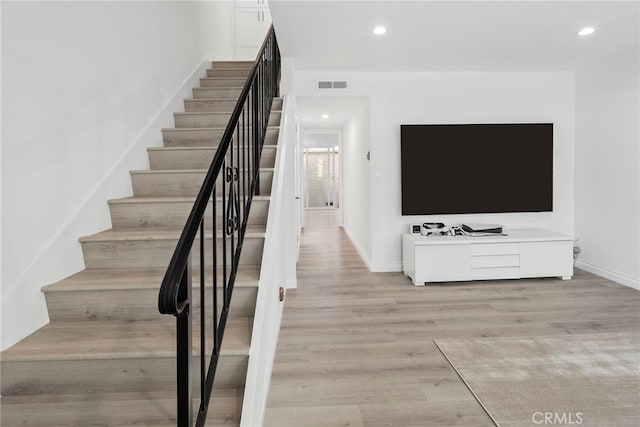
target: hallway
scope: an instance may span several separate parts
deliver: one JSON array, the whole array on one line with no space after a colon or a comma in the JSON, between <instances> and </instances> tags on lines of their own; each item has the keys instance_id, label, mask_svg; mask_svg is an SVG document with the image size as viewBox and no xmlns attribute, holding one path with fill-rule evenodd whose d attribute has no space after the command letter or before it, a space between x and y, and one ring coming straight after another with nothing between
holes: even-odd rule
<instances>
[{"instance_id":1,"label":"hallway","mask_svg":"<svg viewBox=\"0 0 640 427\"><path fill-rule=\"evenodd\" d=\"M491 426L491 422L430 339L420 330L433 328L432 315L418 307L412 300L414 295L424 291L413 287L401 273L370 273L344 231L337 227L336 210L306 210L307 220L302 236L298 272L298 289L288 291L273 373L266 419L267 426L311 426L438 425Z\"/></svg>"},{"instance_id":2,"label":"hallway","mask_svg":"<svg viewBox=\"0 0 640 427\"><path fill-rule=\"evenodd\" d=\"M467 282L415 287L400 273L370 273L361 260L344 231L337 227L333 210L309 211L302 239L297 274L299 287L287 293L266 415L266 426L493 426L492 422L434 344L433 338L442 338L553 335L636 331L640 322L638 291L578 270L572 281L549 279Z\"/></svg>"}]
</instances>

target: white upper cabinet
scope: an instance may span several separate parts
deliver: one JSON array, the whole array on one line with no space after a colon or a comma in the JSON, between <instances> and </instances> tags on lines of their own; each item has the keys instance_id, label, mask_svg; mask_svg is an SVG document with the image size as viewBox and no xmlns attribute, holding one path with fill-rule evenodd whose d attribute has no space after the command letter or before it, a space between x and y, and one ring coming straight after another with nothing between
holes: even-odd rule
<instances>
[{"instance_id":1,"label":"white upper cabinet","mask_svg":"<svg viewBox=\"0 0 640 427\"><path fill-rule=\"evenodd\" d=\"M271 24L271 16L267 0L240 0L235 2L235 54L237 60L254 60Z\"/></svg>"},{"instance_id":2,"label":"white upper cabinet","mask_svg":"<svg viewBox=\"0 0 640 427\"><path fill-rule=\"evenodd\" d=\"M268 0L236 0L235 2L236 8L242 8L263 7L268 7Z\"/></svg>"}]
</instances>

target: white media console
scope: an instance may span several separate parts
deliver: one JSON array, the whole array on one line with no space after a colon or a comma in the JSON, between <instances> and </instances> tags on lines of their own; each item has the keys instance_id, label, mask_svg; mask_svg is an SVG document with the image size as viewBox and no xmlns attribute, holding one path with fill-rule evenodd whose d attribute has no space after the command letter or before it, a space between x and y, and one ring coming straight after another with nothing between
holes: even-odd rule
<instances>
[{"instance_id":1,"label":"white media console","mask_svg":"<svg viewBox=\"0 0 640 427\"><path fill-rule=\"evenodd\" d=\"M534 229L522 229L518 230L505 230L506 236L499 235L478 237L460 236L426 236L407 234L403 235L403 273L411 278L414 285L421 286L431 282L468 281L473 280L510 279L542 277L560 277L564 280L569 280L573 274L573 239L568 236L549 231Z\"/></svg>"}]
</instances>

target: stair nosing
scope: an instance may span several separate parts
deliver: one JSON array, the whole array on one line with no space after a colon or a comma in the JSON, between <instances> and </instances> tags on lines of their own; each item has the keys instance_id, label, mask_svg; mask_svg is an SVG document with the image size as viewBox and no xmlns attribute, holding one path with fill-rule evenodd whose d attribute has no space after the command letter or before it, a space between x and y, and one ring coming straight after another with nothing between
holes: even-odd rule
<instances>
[{"instance_id":1,"label":"stair nosing","mask_svg":"<svg viewBox=\"0 0 640 427\"><path fill-rule=\"evenodd\" d=\"M116 199L111 199L107 201L110 204L126 204L149 203L191 203L195 202L196 197L186 196L132 196ZM253 195L253 201L270 201L270 195ZM222 201L222 197L217 197L217 201Z\"/></svg>"},{"instance_id":2,"label":"stair nosing","mask_svg":"<svg viewBox=\"0 0 640 427\"><path fill-rule=\"evenodd\" d=\"M233 113L231 112L208 112L205 111L201 112L175 112L172 114L181 116L198 115L229 115Z\"/></svg>"},{"instance_id":3,"label":"stair nosing","mask_svg":"<svg viewBox=\"0 0 640 427\"><path fill-rule=\"evenodd\" d=\"M84 343L74 339L77 331L87 326L87 333L91 330L94 337L100 337L100 329L95 328L96 323L107 325L113 329L118 327L124 332L124 336L109 338L104 341L122 342L128 340L132 342L139 341L136 335L136 326L147 326L147 330L167 332L167 326L154 320L139 320L135 322L111 320L99 320L65 321L61 320L51 322L17 344L2 352L2 363L21 362L43 362L50 361L135 359L150 358L175 358L175 351L169 350L164 336L157 337L158 342L153 343L158 348L139 349L132 343L130 348L124 348L127 346L116 347L110 350L91 351L90 346L81 347ZM70 330L70 336L65 336L69 345L58 346L52 347L57 350L63 348L68 352L37 352L33 349L21 353L20 345L30 338L35 341L38 337L32 337L38 333L47 334L48 330L57 328ZM231 348L223 342L220 355L224 357L249 356L251 333L249 329L242 342ZM199 348L194 345L193 352L194 357L199 355ZM70 348L71 343L80 344L77 349ZM239 316L250 321L254 316ZM159 318L170 316L158 314ZM174 336L169 333L166 338ZM127 336L127 332L133 334Z\"/></svg>"},{"instance_id":4,"label":"stair nosing","mask_svg":"<svg viewBox=\"0 0 640 427\"><path fill-rule=\"evenodd\" d=\"M236 90L240 91L244 88L242 87L235 86L223 87L202 87L198 86L200 87L193 87L193 89L197 89L214 90Z\"/></svg>"},{"instance_id":5,"label":"stair nosing","mask_svg":"<svg viewBox=\"0 0 640 427\"><path fill-rule=\"evenodd\" d=\"M143 174L147 173L151 174L170 173L204 173L208 172L208 169L154 169L150 170L131 170L129 174ZM270 168L260 167L258 171L265 172L274 172L276 168ZM240 171L244 171L246 169L240 169Z\"/></svg>"},{"instance_id":6,"label":"stair nosing","mask_svg":"<svg viewBox=\"0 0 640 427\"><path fill-rule=\"evenodd\" d=\"M213 150L217 149L220 145L216 145L208 146L203 145L201 146L189 146L167 147L162 146L152 147L147 147L147 151L179 151L184 150L188 151L193 150L193 151L198 150ZM272 149L276 149L278 145L272 144L265 144L262 148ZM242 144L241 146L246 146L246 144Z\"/></svg>"},{"instance_id":7,"label":"stair nosing","mask_svg":"<svg viewBox=\"0 0 640 427\"><path fill-rule=\"evenodd\" d=\"M188 131L225 131L227 127L183 127L177 128L161 128L162 132L169 131L181 131L179 132ZM275 126L269 125L266 130L279 130L280 126Z\"/></svg>"},{"instance_id":8,"label":"stair nosing","mask_svg":"<svg viewBox=\"0 0 640 427\"><path fill-rule=\"evenodd\" d=\"M214 98L186 98L182 100L185 102L189 102L208 101L221 101L220 99ZM222 101L228 101L223 99Z\"/></svg>"},{"instance_id":9,"label":"stair nosing","mask_svg":"<svg viewBox=\"0 0 640 427\"><path fill-rule=\"evenodd\" d=\"M86 269L54 283L42 287L41 292L45 294L52 293L79 292L84 291L88 292L113 291L159 289L166 268L147 269L143 268L99 268L97 269ZM257 288L259 283L260 265L241 265L234 285L243 288ZM205 278L205 288L213 288L212 274L208 274ZM123 276L127 277L140 278L134 283L125 283L119 278ZM107 279L83 278L90 274L105 275ZM87 287L86 280L94 281L96 283ZM194 288L198 287L199 280L193 280ZM112 273L121 273L115 278ZM192 276L196 276L200 273L194 272Z\"/></svg>"},{"instance_id":10,"label":"stair nosing","mask_svg":"<svg viewBox=\"0 0 640 427\"><path fill-rule=\"evenodd\" d=\"M204 77L200 77L200 80L223 80L238 79L242 79L244 78L246 82L246 77L242 76L206 76ZM220 69L216 70L214 71L220 71Z\"/></svg>"},{"instance_id":11,"label":"stair nosing","mask_svg":"<svg viewBox=\"0 0 640 427\"><path fill-rule=\"evenodd\" d=\"M206 71L244 71L248 72L251 71L251 67L226 67L224 68L207 68Z\"/></svg>"},{"instance_id":12,"label":"stair nosing","mask_svg":"<svg viewBox=\"0 0 640 427\"><path fill-rule=\"evenodd\" d=\"M140 241L147 241L178 240L183 230L174 228L135 228L122 228L105 230L89 235L81 237L77 240L81 243L115 242ZM264 239L266 236L266 226L265 224L253 228L260 228L260 232L248 229L245 233L245 239ZM205 239L212 239L213 235L212 231L205 230ZM223 239L222 230L216 230L216 239Z\"/></svg>"}]
</instances>

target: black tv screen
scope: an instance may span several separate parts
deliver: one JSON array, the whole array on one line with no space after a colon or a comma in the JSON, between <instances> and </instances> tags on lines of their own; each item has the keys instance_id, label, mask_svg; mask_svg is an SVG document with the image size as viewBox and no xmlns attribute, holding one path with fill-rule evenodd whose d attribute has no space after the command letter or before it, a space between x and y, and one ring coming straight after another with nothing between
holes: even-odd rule
<instances>
[{"instance_id":1,"label":"black tv screen","mask_svg":"<svg viewBox=\"0 0 640 427\"><path fill-rule=\"evenodd\" d=\"M548 123L521 124L447 124L401 125L402 215L533 212L552 211L553 185L553 123Z\"/></svg>"}]
</instances>

